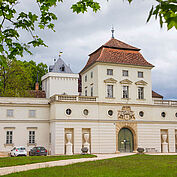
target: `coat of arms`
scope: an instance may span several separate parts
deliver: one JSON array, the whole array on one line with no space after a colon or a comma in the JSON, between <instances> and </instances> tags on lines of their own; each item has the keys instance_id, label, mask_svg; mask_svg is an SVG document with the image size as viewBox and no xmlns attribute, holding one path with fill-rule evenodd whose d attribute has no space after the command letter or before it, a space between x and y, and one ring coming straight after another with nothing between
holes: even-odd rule
<instances>
[{"instance_id":1,"label":"coat of arms","mask_svg":"<svg viewBox=\"0 0 177 177\"><path fill-rule=\"evenodd\" d=\"M135 115L133 111L131 111L131 107L129 106L123 106L121 111L120 109L118 112L118 119L121 120L135 120Z\"/></svg>"}]
</instances>

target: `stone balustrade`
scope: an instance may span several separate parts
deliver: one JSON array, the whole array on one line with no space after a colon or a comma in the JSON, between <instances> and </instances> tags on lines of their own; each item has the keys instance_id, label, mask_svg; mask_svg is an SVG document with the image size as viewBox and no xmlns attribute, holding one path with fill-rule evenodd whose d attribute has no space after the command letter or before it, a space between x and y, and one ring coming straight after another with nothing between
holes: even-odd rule
<instances>
[{"instance_id":1,"label":"stone balustrade","mask_svg":"<svg viewBox=\"0 0 177 177\"><path fill-rule=\"evenodd\" d=\"M51 100L51 102L56 101L75 101L88 102L89 101L94 102L98 101L96 99L97 97L86 96L82 96L70 95L55 95L50 98Z\"/></svg>"},{"instance_id":2,"label":"stone balustrade","mask_svg":"<svg viewBox=\"0 0 177 177\"><path fill-rule=\"evenodd\" d=\"M177 106L177 101L167 100L154 100L154 104L158 105L162 105L173 106Z\"/></svg>"}]
</instances>

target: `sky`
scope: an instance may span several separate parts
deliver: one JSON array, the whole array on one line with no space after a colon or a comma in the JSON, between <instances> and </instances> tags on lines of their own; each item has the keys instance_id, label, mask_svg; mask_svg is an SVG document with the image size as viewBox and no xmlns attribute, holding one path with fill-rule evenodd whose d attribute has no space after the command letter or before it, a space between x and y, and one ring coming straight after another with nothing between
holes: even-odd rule
<instances>
[{"instance_id":1,"label":"sky","mask_svg":"<svg viewBox=\"0 0 177 177\"><path fill-rule=\"evenodd\" d=\"M164 99L177 99L177 30L173 29L168 31L165 26L160 29L159 20L154 20L154 16L147 24L146 21L150 10L155 1L156 0L135 0L131 5L125 0L98 0L101 6L101 10L94 14L90 8L86 14L74 14L70 8L75 1L66 0L51 10L57 15L58 19L55 23L55 33L50 30L35 31L41 37L48 46L49 47L30 48L33 54L32 56L25 54L22 60L33 60L38 63L42 62L47 64L48 66L54 64L54 58L58 59L59 52L63 51L62 58L68 65L69 63L74 73L79 73L86 63L88 59L88 55L105 43L111 38L111 27L114 26L115 30L115 38L142 50L140 51L146 60L156 66L152 70L152 82L153 90L164 96ZM34 0L21 0L18 6L19 10L38 12L38 8L36 5ZM24 33L21 38L23 40L29 40L31 35Z\"/></svg>"}]
</instances>

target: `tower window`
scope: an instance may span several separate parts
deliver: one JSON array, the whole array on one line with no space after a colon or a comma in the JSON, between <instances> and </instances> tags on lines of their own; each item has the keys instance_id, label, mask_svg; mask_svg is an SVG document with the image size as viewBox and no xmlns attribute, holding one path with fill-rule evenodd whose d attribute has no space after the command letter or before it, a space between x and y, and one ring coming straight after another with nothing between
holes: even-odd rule
<instances>
[{"instance_id":1,"label":"tower window","mask_svg":"<svg viewBox=\"0 0 177 177\"><path fill-rule=\"evenodd\" d=\"M60 67L60 70L64 72L65 71L65 67L63 63L62 67Z\"/></svg>"}]
</instances>

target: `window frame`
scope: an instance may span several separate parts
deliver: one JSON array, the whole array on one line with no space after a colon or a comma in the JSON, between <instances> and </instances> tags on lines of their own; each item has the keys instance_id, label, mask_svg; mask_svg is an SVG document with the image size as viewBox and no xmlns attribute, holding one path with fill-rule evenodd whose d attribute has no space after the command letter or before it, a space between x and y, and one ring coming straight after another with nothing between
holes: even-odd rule
<instances>
[{"instance_id":1,"label":"window frame","mask_svg":"<svg viewBox=\"0 0 177 177\"><path fill-rule=\"evenodd\" d=\"M9 130L7 131L6 132L6 144L13 144L13 131Z\"/></svg>"},{"instance_id":2,"label":"window frame","mask_svg":"<svg viewBox=\"0 0 177 177\"><path fill-rule=\"evenodd\" d=\"M113 85L109 84L107 86L107 98L113 98L113 92L114 94L113 89ZM110 89L109 90L109 88L110 88ZM111 91L111 92L110 93L110 91Z\"/></svg>"},{"instance_id":3,"label":"window frame","mask_svg":"<svg viewBox=\"0 0 177 177\"><path fill-rule=\"evenodd\" d=\"M128 70L122 70L122 76L127 77L129 76L129 74ZM125 75L125 73L126 73L126 74Z\"/></svg>"},{"instance_id":4,"label":"window frame","mask_svg":"<svg viewBox=\"0 0 177 177\"><path fill-rule=\"evenodd\" d=\"M107 69L107 75L113 75L113 69Z\"/></svg>"},{"instance_id":5,"label":"window frame","mask_svg":"<svg viewBox=\"0 0 177 177\"><path fill-rule=\"evenodd\" d=\"M144 87L138 87L138 99L143 100L144 98ZM143 90L140 90L141 89Z\"/></svg>"},{"instance_id":6,"label":"window frame","mask_svg":"<svg viewBox=\"0 0 177 177\"><path fill-rule=\"evenodd\" d=\"M91 94L89 95L93 96L93 85L91 88Z\"/></svg>"},{"instance_id":7,"label":"window frame","mask_svg":"<svg viewBox=\"0 0 177 177\"><path fill-rule=\"evenodd\" d=\"M128 99L129 97L129 86L124 85L123 87L122 96L123 99ZM125 88L127 89L124 89Z\"/></svg>"},{"instance_id":8,"label":"window frame","mask_svg":"<svg viewBox=\"0 0 177 177\"><path fill-rule=\"evenodd\" d=\"M36 116L36 110L29 110L29 118L35 118ZM34 112L33 113L33 114L30 113Z\"/></svg>"},{"instance_id":9,"label":"window frame","mask_svg":"<svg viewBox=\"0 0 177 177\"><path fill-rule=\"evenodd\" d=\"M7 117L14 117L14 110L12 109L7 109Z\"/></svg>"},{"instance_id":10,"label":"window frame","mask_svg":"<svg viewBox=\"0 0 177 177\"><path fill-rule=\"evenodd\" d=\"M145 78L144 77L144 73L142 71L138 71L138 78ZM139 73L140 74L141 72L142 76L143 77L140 77Z\"/></svg>"},{"instance_id":11,"label":"window frame","mask_svg":"<svg viewBox=\"0 0 177 177\"><path fill-rule=\"evenodd\" d=\"M36 142L36 138L35 134L36 136L36 131L32 130L29 131L29 136L28 143L31 144L35 144Z\"/></svg>"}]
</instances>

